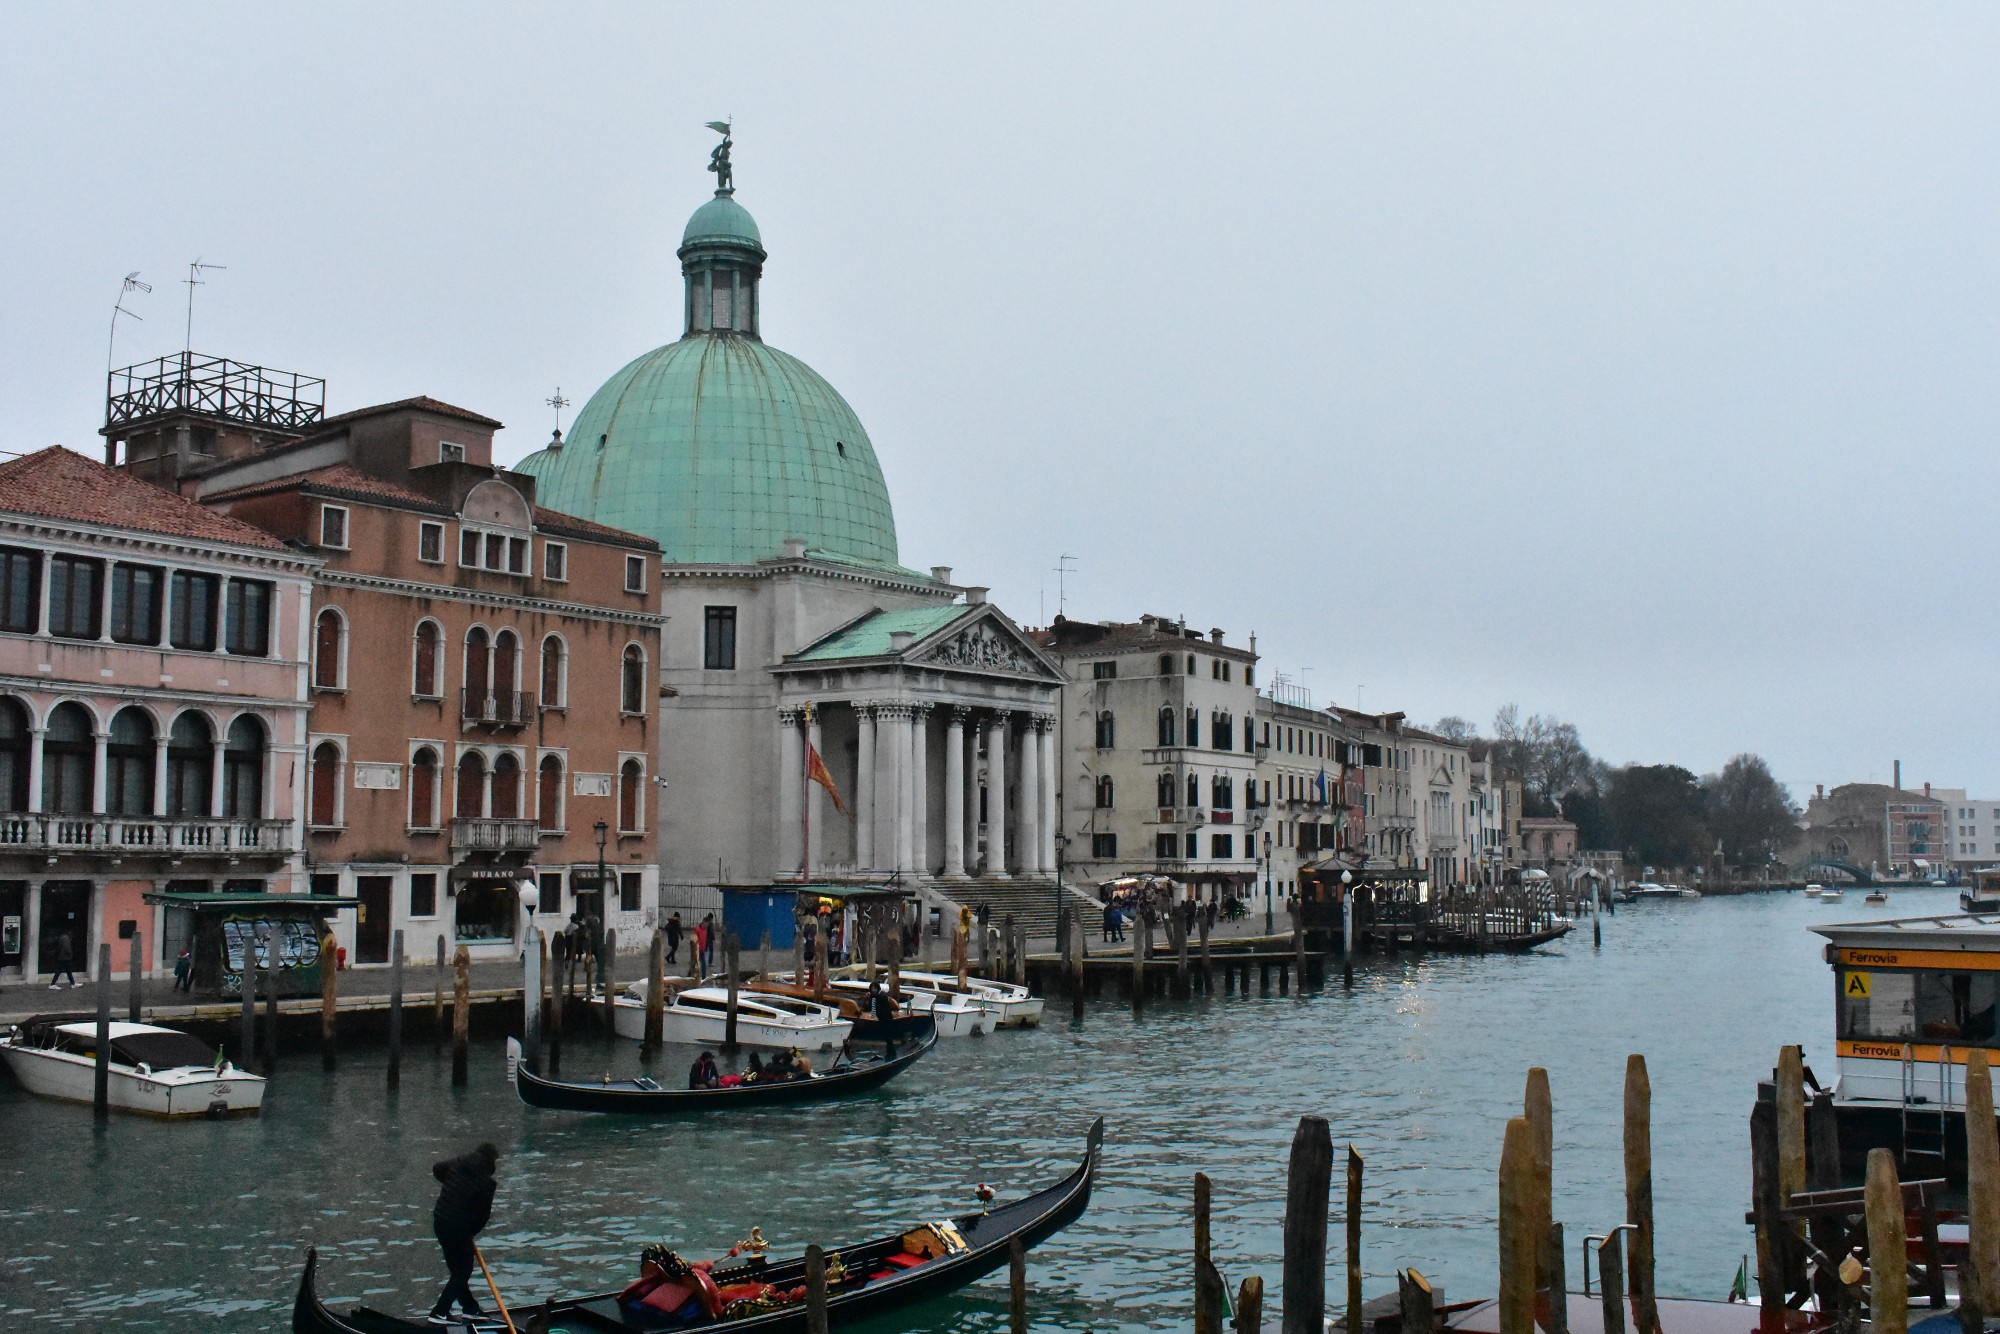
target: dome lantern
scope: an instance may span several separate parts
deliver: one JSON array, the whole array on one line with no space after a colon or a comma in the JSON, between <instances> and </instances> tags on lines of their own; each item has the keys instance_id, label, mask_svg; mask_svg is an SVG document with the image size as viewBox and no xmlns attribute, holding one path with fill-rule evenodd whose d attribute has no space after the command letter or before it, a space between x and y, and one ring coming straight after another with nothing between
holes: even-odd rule
<instances>
[{"instance_id":1,"label":"dome lantern","mask_svg":"<svg viewBox=\"0 0 2000 1334\"><path fill-rule=\"evenodd\" d=\"M733 168L729 157L733 142L727 122L710 122L708 126L725 136L712 152L708 169L718 180L714 198L696 210L689 220L678 253L682 263L685 285L683 333L731 333L758 338L758 284L766 255L756 223L747 210L734 201Z\"/></svg>"}]
</instances>

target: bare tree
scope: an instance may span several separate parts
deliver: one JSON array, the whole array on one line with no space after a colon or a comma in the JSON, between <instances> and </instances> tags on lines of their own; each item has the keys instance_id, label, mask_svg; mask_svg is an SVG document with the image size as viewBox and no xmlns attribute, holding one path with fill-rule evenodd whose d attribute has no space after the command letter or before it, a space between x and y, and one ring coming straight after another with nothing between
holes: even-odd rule
<instances>
[{"instance_id":1,"label":"bare tree","mask_svg":"<svg viewBox=\"0 0 2000 1334\"><path fill-rule=\"evenodd\" d=\"M1430 726L1428 730L1453 742L1464 743L1477 739L1478 733L1476 726L1467 720L1457 715L1451 715L1442 718Z\"/></svg>"}]
</instances>

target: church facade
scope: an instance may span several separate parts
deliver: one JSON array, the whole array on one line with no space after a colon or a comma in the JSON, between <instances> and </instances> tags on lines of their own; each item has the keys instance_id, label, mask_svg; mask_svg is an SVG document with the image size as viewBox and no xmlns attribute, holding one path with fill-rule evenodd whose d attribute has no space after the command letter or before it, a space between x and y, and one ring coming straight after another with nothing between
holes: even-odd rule
<instances>
[{"instance_id":1,"label":"church facade","mask_svg":"<svg viewBox=\"0 0 2000 1334\"><path fill-rule=\"evenodd\" d=\"M889 879L915 887L1055 883L1058 774L1054 730L1061 669L978 588L954 584L949 566L921 572L901 565L889 492L865 429L841 395L805 363L762 342L762 235L724 173L717 194L692 214L678 252L684 275L683 336L628 363L587 400L570 433L521 463L546 504L651 537L661 545L662 687L668 695L659 742L661 882L671 888L797 880ZM819 754L833 788L807 781L807 756Z\"/></svg>"}]
</instances>

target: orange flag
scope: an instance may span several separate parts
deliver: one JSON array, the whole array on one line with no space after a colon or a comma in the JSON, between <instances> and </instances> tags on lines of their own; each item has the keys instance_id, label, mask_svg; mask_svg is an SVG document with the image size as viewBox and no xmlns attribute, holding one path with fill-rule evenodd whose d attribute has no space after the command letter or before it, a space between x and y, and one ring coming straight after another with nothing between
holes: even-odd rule
<instances>
[{"instance_id":1,"label":"orange flag","mask_svg":"<svg viewBox=\"0 0 2000 1334\"><path fill-rule=\"evenodd\" d=\"M819 784L826 792L836 809L843 815L847 814L841 795L833 778L817 749L808 742L807 747L807 777L809 781Z\"/></svg>"}]
</instances>

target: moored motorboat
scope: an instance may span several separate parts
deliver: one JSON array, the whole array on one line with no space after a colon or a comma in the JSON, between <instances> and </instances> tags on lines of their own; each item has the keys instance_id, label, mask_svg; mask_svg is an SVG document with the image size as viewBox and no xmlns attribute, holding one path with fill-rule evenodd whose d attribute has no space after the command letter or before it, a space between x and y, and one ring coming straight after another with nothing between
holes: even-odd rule
<instances>
[{"instance_id":1,"label":"moored motorboat","mask_svg":"<svg viewBox=\"0 0 2000 1334\"><path fill-rule=\"evenodd\" d=\"M1037 1026L1043 1013L1044 1002L1031 994L1025 986L969 975L966 985L961 989L954 974L903 969L898 972L903 988L916 992L929 992L945 997L976 1002L993 1013L995 1028ZM844 970L847 975L858 975L858 969Z\"/></svg>"},{"instance_id":2,"label":"moored motorboat","mask_svg":"<svg viewBox=\"0 0 2000 1334\"><path fill-rule=\"evenodd\" d=\"M885 1237L826 1250L828 1324L839 1328L951 1292L1007 1264L1013 1242L1031 1248L1074 1221L1086 1209L1102 1151L1103 1120L1091 1127L1083 1161L1059 1182L1017 1201L951 1219L922 1222ZM803 1334L807 1329L803 1256L774 1261L755 1254L745 1261L689 1264L673 1254L649 1247L640 1281L619 1292L552 1300L514 1314L519 1325L599 1331L655 1331L693 1324L706 1331L754 1331L758 1334ZM432 1334L436 1327L359 1307L343 1316L327 1308L317 1292L317 1251L309 1248L294 1303L293 1334ZM682 1311L694 1315L690 1322L675 1319Z\"/></svg>"},{"instance_id":3,"label":"moored motorboat","mask_svg":"<svg viewBox=\"0 0 2000 1334\"><path fill-rule=\"evenodd\" d=\"M1883 890L1875 889L1866 894L1863 901L1867 906L1885 906L1888 902L1888 895Z\"/></svg>"},{"instance_id":4,"label":"moored motorboat","mask_svg":"<svg viewBox=\"0 0 2000 1334\"><path fill-rule=\"evenodd\" d=\"M855 1025L830 1006L778 996L738 992L736 1040L741 1045L770 1048L835 1049L846 1043ZM726 1040L729 991L723 986L702 986L683 989L665 1000L663 1016L663 1041L685 1044L715 1044ZM646 1005L643 994L635 995L629 990L615 999L612 1018L617 1035L635 1040L644 1038Z\"/></svg>"},{"instance_id":5,"label":"moored motorboat","mask_svg":"<svg viewBox=\"0 0 2000 1334\"><path fill-rule=\"evenodd\" d=\"M813 1001L831 1006L855 1025L849 1040L856 1043L889 1042L899 1044L920 1039L933 1031L940 1037L947 1035L929 1013L912 1006L908 992L899 997L897 1017L884 1021L864 1012L863 1005L867 998L865 986L857 996L832 989L822 998L806 987L773 978L753 977L742 981L741 990L747 993L759 993ZM990 1020L980 1011L973 1019L990 1027ZM946 1022L959 1021L963 1016L948 1014L943 1017Z\"/></svg>"},{"instance_id":6,"label":"moored motorboat","mask_svg":"<svg viewBox=\"0 0 2000 1334\"><path fill-rule=\"evenodd\" d=\"M945 1038L976 1036L992 1031L997 1017L995 1012L977 1000L909 986L906 980L897 997L899 1005L917 1014L928 1016L935 1024L939 1036ZM838 973L827 977L828 1003L838 998L841 1003L858 1008L868 995L868 983L860 978ZM767 986L780 994L809 999L813 994L810 988L793 981L791 973L784 973ZM864 1026L857 1028L856 1037L866 1039L869 1035Z\"/></svg>"},{"instance_id":7,"label":"moored motorboat","mask_svg":"<svg viewBox=\"0 0 2000 1334\"><path fill-rule=\"evenodd\" d=\"M1804 888L1804 893L1807 898L1817 898L1821 896L1824 890L1822 885L1815 883L1807 883Z\"/></svg>"},{"instance_id":8,"label":"moored motorboat","mask_svg":"<svg viewBox=\"0 0 2000 1334\"><path fill-rule=\"evenodd\" d=\"M738 1108L747 1106L823 1100L867 1092L882 1086L931 1050L937 1042L936 1029L923 1020L924 1028L920 1038L898 1050L868 1053L824 1071L787 1079L745 1081L735 1076L726 1076L721 1087L710 1089L677 1088L661 1084L648 1077L575 1081L553 1079L523 1067L519 1040L507 1039L507 1074L519 1097L528 1105L551 1110L632 1114L658 1114Z\"/></svg>"},{"instance_id":9,"label":"moored motorboat","mask_svg":"<svg viewBox=\"0 0 2000 1334\"><path fill-rule=\"evenodd\" d=\"M1843 901L1844 897L1844 890L1837 886L1832 886L1824 889L1819 897L1821 902L1830 903Z\"/></svg>"},{"instance_id":10,"label":"moored motorboat","mask_svg":"<svg viewBox=\"0 0 2000 1334\"><path fill-rule=\"evenodd\" d=\"M114 1109L166 1118L218 1116L259 1112L266 1084L262 1077L235 1069L204 1043L177 1030L126 1022L109 1024L108 1103ZM0 1039L0 1055L25 1089L42 1096L87 1104L94 1103L97 1026L95 1018L71 1014L36 1017L18 1025Z\"/></svg>"}]
</instances>

